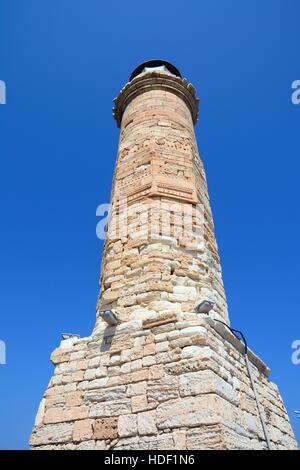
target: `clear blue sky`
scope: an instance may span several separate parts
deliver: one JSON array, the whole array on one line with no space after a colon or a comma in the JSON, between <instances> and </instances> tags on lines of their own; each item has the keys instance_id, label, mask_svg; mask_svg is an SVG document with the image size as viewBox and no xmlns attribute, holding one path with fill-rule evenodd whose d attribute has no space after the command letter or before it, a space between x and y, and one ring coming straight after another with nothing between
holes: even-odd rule
<instances>
[{"instance_id":1,"label":"clear blue sky","mask_svg":"<svg viewBox=\"0 0 300 470\"><path fill-rule=\"evenodd\" d=\"M278 383L300 441L300 420L294 419L293 410L300 408L299 383L300 366L291 364L291 342L300 338L299 302L300 227L299 208L299 139L300 107L291 103L291 82L300 78L299 44L300 40L300 5L298 0L265 0L125 1L104 2L97 0L2 0L0 7L0 78L7 84L7 104L0 106L0 193L1 215L0 310L1 314L0 337L7 345L7 366L0 365L0 448L26 448L38 404L53 371L49 359L50 353L59 344L61 332L76 332L84 336L89 335L94 324L102 244L96 237L96 206L108 201L118 142L118 130L111 115L112 101L137 64L150 58L163 58L175 64L196 87L200 101L200 120L196 127L199 149L206 168L220 252L232 326L243 330L252 349L268 363L272 370L271 378Z\"/></svg>"}]
</instances>

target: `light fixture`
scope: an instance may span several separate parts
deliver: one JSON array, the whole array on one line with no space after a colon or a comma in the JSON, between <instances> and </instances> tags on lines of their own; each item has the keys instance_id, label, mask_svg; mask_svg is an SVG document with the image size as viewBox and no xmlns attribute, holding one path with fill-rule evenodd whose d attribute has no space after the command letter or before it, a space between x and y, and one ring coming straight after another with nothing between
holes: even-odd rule
<instances>
[{"instance_id":1,"label":"light fixture","mask_svg":"<svg viewBox=\"0 0 300 470\"><path fill-rule=\"evenodd\" d=\"M99 315L108 325L113 326L117 325L119 322L119 320L116 314L111 310L102 310L104 311L99 311Z\"/></svg>"},{"instance_id":2,"label":"light fixture","mask_svg":"<svg viewBox=\"0 0 300 470\"><path fill-rule=\"evenodd\" d=\"M214 305L214 302L209 300L203 300L197 305L196 303L196 309L197 313L202 313L209 314L210 310L212 310Z\"/></svg>"}]
</instances>

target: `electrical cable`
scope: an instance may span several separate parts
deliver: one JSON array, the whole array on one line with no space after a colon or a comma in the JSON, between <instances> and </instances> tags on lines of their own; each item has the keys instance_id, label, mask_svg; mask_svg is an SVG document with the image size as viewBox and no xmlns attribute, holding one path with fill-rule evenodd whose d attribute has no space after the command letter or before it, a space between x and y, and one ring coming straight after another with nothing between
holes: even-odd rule
<instances>
[{"instance_id":1,"label":"electrical cable","mask_svg":"<svg viewBox=\"0 0 300 470\"><path fill-rule=\"evenodd\" d=\"M264 434L268 448L268 450L271 450L271 443L268 432L267 428L262 412L257 393L254 379L252 374L251 367L248 356L248 346L244 335L241 331L232 328L226 323L220 320L214 319L215 322L218 322L226 326L233 334L239 341L243 342L245 347L244 352L245 361L250 381L251 385L254 395L258 411L259 416Z\"/></svg>"}]
</instances>

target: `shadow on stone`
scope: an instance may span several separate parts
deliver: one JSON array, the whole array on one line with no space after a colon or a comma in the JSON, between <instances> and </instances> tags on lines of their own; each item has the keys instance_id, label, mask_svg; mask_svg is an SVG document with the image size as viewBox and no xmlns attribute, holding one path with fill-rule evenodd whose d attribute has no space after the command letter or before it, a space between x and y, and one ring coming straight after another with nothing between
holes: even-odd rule
<instances>
[{"instance_id":1,"label":"shadow on stone","mask_svg":"<svg viewBox=\"0 0 300 470\"><path fill-rule=\"evenodd\" d=\"M100 351L103 352L109 351L111 346L114 335L116 330L116 326L107 326L104 331L103 334L103 338L102 342L100 346Z\"/></svg>"}]
</instances>

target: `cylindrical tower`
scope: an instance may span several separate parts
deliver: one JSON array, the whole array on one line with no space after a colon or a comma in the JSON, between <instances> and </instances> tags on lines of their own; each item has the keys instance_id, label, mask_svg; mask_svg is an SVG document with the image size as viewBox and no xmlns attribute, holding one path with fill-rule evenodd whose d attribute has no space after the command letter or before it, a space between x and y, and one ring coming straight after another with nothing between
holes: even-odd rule
<instances>
[{"instance_id":1,"label":"cylindrical tower","mask_svg":"<svg viewBox=\"0 0 300 470\"><path fill-rule=\"evenodd\" d=\"M215 313L227 321L227 309L221 274L221 270L203 165L199 157L194 131L194 127L198 114L198 100L193 86L180 76L180 72L172 65L162 60L153 60L140 65L132 74L129 81L116 98L113 114L120 129L120 141L112 191L110 216L102 263L99 300L96 310L115 309L121 320L126 321L136 310L192 312L197 304L206 300L213 301Z\"/></svg>"},{"instance_id":2,"label":"cylindrical tower","mask_svg":"<svg viewBox=\"0 0 300 470\"><path fill-rule=\"evenodd\" d=\"M120 141L111 197L111 207L101 273L101 290L97 307L99 314L92 334L84 339L75 334L64 334L60 344L51 355L55 370L41 401L30 440L31 448L50 450L159 450L278 449L296 449L297 445L278 388L268 380L269 368L248 347L246 356L245 346L217 317L228 322L226 303L203 165L199 158L193 127L197 119L198 103L193 86L183 79L175 67L165 61L150 61L138 67L115 101L114 116L121 129Z\"/></svg>"}]
</instances>

